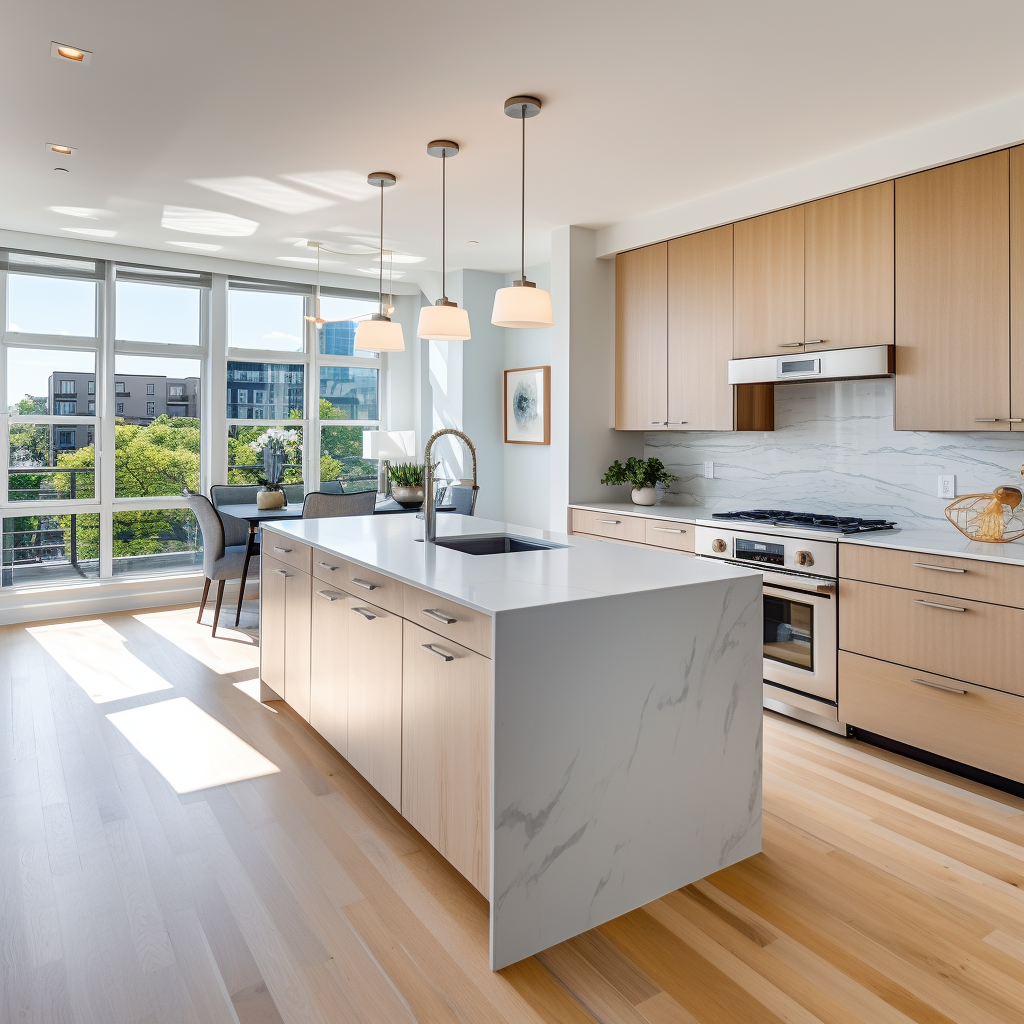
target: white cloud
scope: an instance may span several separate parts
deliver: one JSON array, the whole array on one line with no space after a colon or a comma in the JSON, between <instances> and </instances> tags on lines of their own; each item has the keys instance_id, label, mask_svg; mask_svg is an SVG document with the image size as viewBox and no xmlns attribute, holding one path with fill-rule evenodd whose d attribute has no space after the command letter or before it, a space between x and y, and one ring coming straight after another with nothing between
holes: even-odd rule
<instances>
[{"instance_id":1,"label":"white cloud","mask_svg":"<svg viewBox=\"0 0 1024 1024\"><path fill-rule=\"evenodd\" d=\"M285 339L296 342L301 342L301 338L287 333L275 330L261 336L264 340L281 339Z\"/></svg>"}]
</instances>

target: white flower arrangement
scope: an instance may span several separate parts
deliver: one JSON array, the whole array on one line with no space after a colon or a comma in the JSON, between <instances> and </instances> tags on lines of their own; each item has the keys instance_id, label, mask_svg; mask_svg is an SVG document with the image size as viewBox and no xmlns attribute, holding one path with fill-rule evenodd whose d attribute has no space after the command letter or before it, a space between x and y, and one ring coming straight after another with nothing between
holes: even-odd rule
<instances>
[{"instance_id":1,"label":"white flower arrangement","mask_svg":"<svg viewBox=\"0 0 1024 1024\"><path fill-rule=\"evenodd\" d=\"M257 453L261 453L267 449L278 452L284 452L286 445L293 444L298 444L299 450L301 450L300 436L299 431L282 428L270 428L253 441L249 442L249 447Z\"/></svg>"}]
</instances>

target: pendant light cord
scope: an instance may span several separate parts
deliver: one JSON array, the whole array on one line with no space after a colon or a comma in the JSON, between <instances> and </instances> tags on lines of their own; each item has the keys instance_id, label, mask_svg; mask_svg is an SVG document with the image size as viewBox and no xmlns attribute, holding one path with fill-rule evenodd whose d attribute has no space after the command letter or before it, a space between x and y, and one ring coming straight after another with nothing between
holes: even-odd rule
<instances>
[{"instance_id":1,"label":"pendant light cord","mask_svg":"<svg viewBox=\"0 0 1024 1024\"><path fill-rule=\"evenodd\" d=\"M526 279L525 274L525 129L527 113L527 104L522 104L522 163L521 186L521 278L524 283Z\"/></svg>"},{"instance_id":2,"label":"pendant light cord","mask_svg":"<svg viewBox=\"0 0 1024 1024\"><path fill-rule=\"evenodd\" d=\"M447 302L446 288L446 158L447 146L442 147L442 297L443 301Z\"/></svg>"},{"instance_id":3,"label":"pendant light cord","mask_svg":"<svg viewBox=\"0 0 1024 1024\"><path fill-rule=\"evenodd\" d=\"M379 314L383 317L383 234L383 213L384 205L383 201L384 189L383 181L380 186L380 255L379 278Z\"/></svg>"}]
</instances>

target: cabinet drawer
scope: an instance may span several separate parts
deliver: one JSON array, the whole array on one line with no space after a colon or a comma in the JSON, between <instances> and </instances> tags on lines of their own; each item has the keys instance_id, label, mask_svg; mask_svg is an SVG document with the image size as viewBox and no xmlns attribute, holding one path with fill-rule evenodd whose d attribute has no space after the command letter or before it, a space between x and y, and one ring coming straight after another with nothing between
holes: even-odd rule
<instances>
[{"instance_id":1,"label":"cabinet drawer","mask_svg":"<svg viewBox=\"0 0 1024 1024\"><path fill-rule=\"evenodd\" d=\"M590 510L572 509L572 532L645 544L645 535L644 520L637 517L611 513L595 512Z\"/></svg>"},{"instance_id":2,"label":"cabinet drawer","mask_svg":"<svg viewBox=\"0 0 1024 1024\"><path fill-rule=\"evenodd\" d=\"M404 618L489 658L492 650L492 620L490 616L447 599L439 597L411 586L404 585Z\"/></svg>"},{"instance_id":3,"label":"cabinet drawer","mask_svg":"<svg viewBox=\"0 0 1024 1024\"><path fill-rule=\"evenodd\" d=\"M846 578L1011 606L1024 608L1024 567L950 556L932 555L841 543L839 551L840 576Z\"/></svg>"},{"instance_id":4,"label":"cabinet drawer","mask_svg":"<svg viewBox=\"0 0 1024 1024\"><path fill-rule=\"evenodd\" d=\"M839 657L839 717L849 724L1019 782L1024 782L1024 758L1021 753L1021 738L1024 733L1024 698L1015 696L841 651Z\"/></svg>"},{"instance_id":5,"label":"cabinet drawer","mask_svg":"<svg viewBox=\"0 0 1024 1024\"><path fill-rule=\"evenodd\" d=\"M263 530L260 543L261 554L300 570L307 574L311 574L311 546L293 540L269 530Z\"/></svg>"},{"instance_id":6,"label":"cabinet drawer","mask_svg":"<svg viewBox=\"0 0 1024 1024\"><path fill-rule=\"evenodd\" d=\"M645 524L645 544L687 552L694 552L694 527L689 524L675 523L665 520L646 519Z\"/></svg>"},{"instance_id":7,"label":"cabinet drawer","mask_svg":"<svg viewBox=\"0 0 1024 1024\"><path fill-rule=\"evenodd\" d=\"M844 650L1022 695L1024 684L1019 667L1024 656L1024 610L844 579L839 584L839 646Z\"/></svg>"},{"instance_id":8,"label":"cabinet drawer","mask_svg":"<svg viewBox=\"0 0 1024 1024\"><path fill-rule=\"evenodd\" d=\"M403 584L388 576L319 550L314 550L312 554L312 572L316 579L368 601L393 613L401 615L403 611Z\"/></svg>"}]
</instances>

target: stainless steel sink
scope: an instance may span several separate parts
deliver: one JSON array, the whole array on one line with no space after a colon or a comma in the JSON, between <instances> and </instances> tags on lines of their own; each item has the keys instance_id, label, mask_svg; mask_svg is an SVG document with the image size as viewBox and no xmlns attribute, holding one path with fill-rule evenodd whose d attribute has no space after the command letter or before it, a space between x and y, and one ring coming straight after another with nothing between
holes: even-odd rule
<instances>
[{"instance_id":1,"label":"stainless steel sink","mask_svg":"<svg viewBox=\"0 0 1024 1024\"><path fill-rule=\"evenodd\" d=\"M435 545L474 555L484 555L538 551L566 548L566 545L548 541L538 541L507 534L498 535L463 536L455 537L440 537L435 540Z\"/></svg>"}]
</instances>

